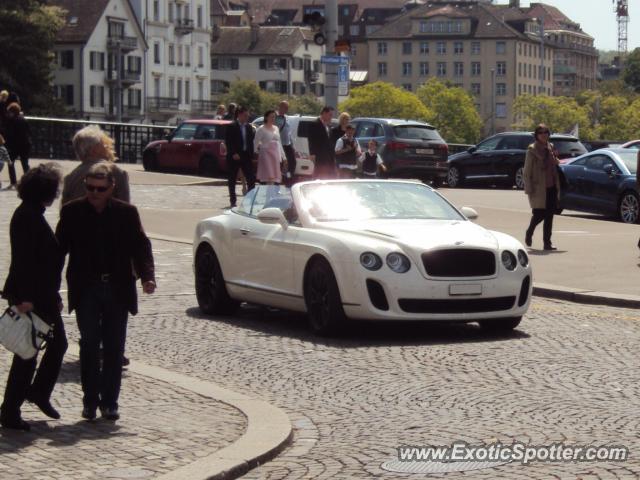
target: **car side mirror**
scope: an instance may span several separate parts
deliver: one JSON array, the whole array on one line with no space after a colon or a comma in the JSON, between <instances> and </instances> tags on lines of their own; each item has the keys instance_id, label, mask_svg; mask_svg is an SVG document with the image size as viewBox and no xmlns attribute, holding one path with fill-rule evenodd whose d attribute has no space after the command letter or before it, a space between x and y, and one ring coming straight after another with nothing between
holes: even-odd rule
<instances>
[{"instance_id":1,"label":"car side mirror","mask_svg":"<svg viewBox=\"0 0 640 480\"><path fill-rule=\"evenodd\" d=\"M469 153L474 153L477 149L477 147L476 146L472 146L467 149L468 154Z\"/></svg>"},{"instance_id":2,"label":"car side mirror","mask_svg":"<svg viewBox=\"0 0 640 480\"><path fill-rule=\"evenodd\" d=\"M469 220L473 220L477 219L479 215L478 214L476 210L470 207L462 207L460 210L463 215Z\"/></svg>"},{"instance_id":3,"label":"car side mirror","mask_svg":"<svg viewBox=\"0 0 640 480\"><path fill-rule=\"evenodd\" d=\"M283 212L279 208L271 207L262 210L257 214L257 218L261 223L268 224L279 224L285 229L289 226Z\"/></svg>"}]
</instances>

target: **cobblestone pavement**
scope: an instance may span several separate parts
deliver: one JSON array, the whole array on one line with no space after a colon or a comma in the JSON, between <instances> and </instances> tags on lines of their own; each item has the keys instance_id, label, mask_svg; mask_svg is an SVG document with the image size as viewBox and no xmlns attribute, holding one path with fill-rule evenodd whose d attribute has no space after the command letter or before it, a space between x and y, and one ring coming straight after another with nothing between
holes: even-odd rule
<instances>
[{"instance_id":1,"label":"cobblestone pavement","mask_svg":"<svg viewBox=\"0 0 640 480\"><path fill-rule=\"evenodd\" d=\"M301 316L245 305L235 317L209 317L199 314L193 294L190 245L154 241L156 260L164 268L157 295L141 299L141 314L131 321L127 353L134 359L216 383L224 387L272 403L289 414L295 429L293 444L278 457L246 474L245 479L293 479L418 478L422 476L383 471L380 464L395 457L398 445L445 445L461 440L474 444L498 440L508 444L514 439L538 445L555 443L629 446L631 453L628 462L510 464L488 469L442 475L437 478L577 479L640 478L639 448L640 372L636 347L640 340L638 311L571 304L536 298L518 330L509 336L490 336L473 325L439 326L422 323L380 324L353 324L342 338L327 340L310 335ZM133 191L137 203L152 202L156 192ZM163 201L180 202L180 193Z\"/></svg>"}]
</instances>

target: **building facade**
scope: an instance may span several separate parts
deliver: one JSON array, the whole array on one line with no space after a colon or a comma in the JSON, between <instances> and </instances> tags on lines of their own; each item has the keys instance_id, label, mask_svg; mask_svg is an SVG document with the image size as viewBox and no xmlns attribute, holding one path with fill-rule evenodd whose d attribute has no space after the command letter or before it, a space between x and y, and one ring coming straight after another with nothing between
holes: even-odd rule
<instances>
[{"instance_id":1,"label":"building facade","mask_svg":"<svg viewBox=\"0 0 640 480\"><path fill-rule=\"evenodd\" d=\"M473 95L476 106L484 122L486 134L510 129L514 123L513 104L516 97L522 94L552 94L553 80L553 51L549 48L545 48L540 36L540 23L523 14L509 22L503 21L496 7L484 2L433 2L407 12L368 36L370 81L386 81L414 92L431 76L465 89Z\"/></svg>"},{"instance_id":2,"label":"building facade","mask_svg":"<svg viewBox=\"0 0 640 480\"><path fill-rule=\"evenodd\" d=\"M131 0L142 24L148 48L145 64L146 94L145 100L147 121L151 123L175 123L183 119L195 116L212 115L215 111L215 107L210 97L210 64L211 28L210 0Z\"/></svg>"},{"instance_id":3,"label":"building facade","mask_svg":"<svg viewBox=\"0 0 640 480\"><path fill-rule=\"evenodd\" d=\"M53 52L53 86L55 94L77 117L95 120L141 122L145 115L145 92L143 64L146 45L142 31L128 0L98 0L85 4L71 0L57 0L51 3L66 9L66 23L57 36Z\"/></svg>"},{"instance_id":4,"label":"building facade","mask_svg":"<svg viewBox=\"0 0 640 480\"><path fill-rule=\"evenodd\" d=\"M313 34L309 29L298 27L267 27L254 24L248 27L215 27L213 35L211 61L211 85L212 97L218 98L225 93L233 81L241 79L255 80L263 90L280 94L284 96L312 94L318 97L321 102L324 96L324 76L321 60L325 48L317 45L313 42Z\"/></svg>"}]
</instances>

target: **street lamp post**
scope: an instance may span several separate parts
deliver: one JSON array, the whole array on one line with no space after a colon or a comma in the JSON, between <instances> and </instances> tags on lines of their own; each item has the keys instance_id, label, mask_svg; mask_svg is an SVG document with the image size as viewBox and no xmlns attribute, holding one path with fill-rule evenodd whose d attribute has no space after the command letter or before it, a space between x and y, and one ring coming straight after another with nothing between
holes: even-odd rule
<instances>
[{"instance_id":1,"label":"street lamp post","mask_svg":"<svg viewBox=\"0 0 640 480\"><path fill-rule=\"evenodd\" d=\"M541 59L540 78L540 90L539 95L545 91L544 86L545 73L544 58L545 54L544 41L544 14L540 18L540 47Z\"/></svg>"},{"instance_id":2,"label":"street lamp post","mask_svg":"<svg viewBox=\"0 0 640 480\"><path fill-rule=\"evenodd\" d=\"M495 132L495 76L495 69L491 67L490 73L491 71L491 124L490 122L491 128L491 134L492 136Z\"/></svg>"}]
</instances>

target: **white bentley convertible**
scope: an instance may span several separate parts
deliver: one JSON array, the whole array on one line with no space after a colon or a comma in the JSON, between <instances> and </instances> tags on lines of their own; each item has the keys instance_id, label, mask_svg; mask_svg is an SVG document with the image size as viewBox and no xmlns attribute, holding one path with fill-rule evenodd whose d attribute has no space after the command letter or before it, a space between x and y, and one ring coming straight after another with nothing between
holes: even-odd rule
<instances>
[{"instance_id":1,"label":"white bentley convertible","mask_svg":"<svg viewBox=\"0 0 640 480\"><path fill-rule=\"evenodd\" d=\"M307 313L313 330L324 334L334 332L348 319L383 320L425 320L475 322L488 329L509 330L516 327L529 306L532 287L532 275L528 257L522 244L511 236L482 228L467 219L478 216L471 208L457 209L430 187L417 182L381 180L337 180L298 183L290 189L282 186L259 185L245 196L240 206L200 222L196 228L194 244L194 266L197 300L203 312L211 314L231 314L242 301Z\"/></svg>"}]
</instances>

